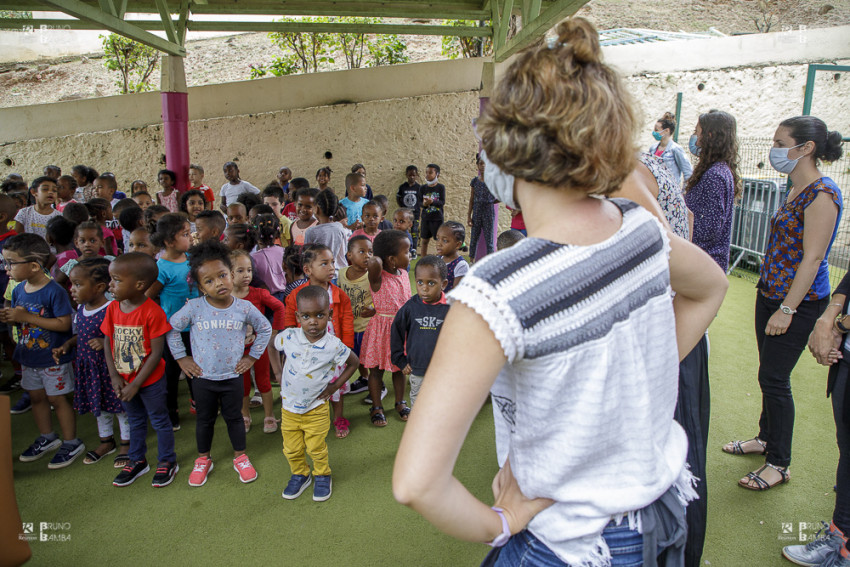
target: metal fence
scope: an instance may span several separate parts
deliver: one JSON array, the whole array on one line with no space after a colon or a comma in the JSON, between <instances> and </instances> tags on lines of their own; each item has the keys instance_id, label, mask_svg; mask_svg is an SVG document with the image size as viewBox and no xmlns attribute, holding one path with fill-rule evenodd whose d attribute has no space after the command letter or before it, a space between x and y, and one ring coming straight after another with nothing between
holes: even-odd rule
<instances>
[{"instance_id":1,"label":"metal fence","mask_svg":"<svg viewBox=\"0 0 850 567\"><path fill-rule=\"evenodd\" d=\"M730 262L734 275L756 282L768 239L771 218L785 198L787 177L773 170L768 161L768 154L773 142L769 137L748 137L739 139L740 159L739 174L744 181L744 189L740 199L734 205ZM846 272L850 263L850 212L845 201L845 208L829 257L831 285L833 289ZM845 148L845 155L838 161L831 163L822 163L820 169L824 175L832 178L842 190L846 200L850 189L850 157L846 154L850 148Z\"/></svg>"}]
</instances>

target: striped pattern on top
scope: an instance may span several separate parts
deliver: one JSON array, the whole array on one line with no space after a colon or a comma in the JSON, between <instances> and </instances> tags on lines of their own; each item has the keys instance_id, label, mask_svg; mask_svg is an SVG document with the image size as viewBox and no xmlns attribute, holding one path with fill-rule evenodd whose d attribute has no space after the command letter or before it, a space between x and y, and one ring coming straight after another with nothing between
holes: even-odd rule
<instances>
[{"instance_id":1,"label":"striped pattern on top","mask_svg":"<svg viewBox=\"0 0 850 567\"><path fill-rule=\"evenodd\" d=\"M481 259L448 298L451 302L460 301L484 318L502 347L508 361L491 389L499 464L510 455L513 472L525 496L550 498L557 502L534 518L527 528L568 564L604 564L602 529L612 518L642 509L666 492L686 472L685 459L687 443L683 430L673 421L678 379L678 356L669 277L667 236L654 216L628 200L614 199L623 214L621 228L609 238L590 246L565 245L531 237L502 252Z\"/></svg>"}]
</instances>

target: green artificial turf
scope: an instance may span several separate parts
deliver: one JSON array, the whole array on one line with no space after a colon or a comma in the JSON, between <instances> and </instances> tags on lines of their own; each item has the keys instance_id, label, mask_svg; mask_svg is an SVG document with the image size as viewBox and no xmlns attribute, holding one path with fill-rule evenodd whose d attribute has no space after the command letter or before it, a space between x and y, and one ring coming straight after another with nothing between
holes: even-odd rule
<instances>
[{"instance_id":1,"label":"green artificial turf","mask_svg":"<svg viewBox=\"0 0 850 567\"><path fill-rule=\"evenodd\" d=\"M280 434L263 434L261 409L252 410L256 425L248 435L248 453L259 473L258 481L247 485L238 483L226 430L219 419L212 454L216 466L205 486L193 489L186 484L195 454L194 422L184 407L183 429L175 435L181 470L171 487L151 489L151 472L127 488L112 488L112 456L90 467L79 461L64 470L48 471L46 458L33 463L14 462L17 498L24 522L39 522L70 523L70 542L32 542L33 565L66 566L106 564L155 565L295 564L300 566L477 565L489 549L482 545L460 542L439 533L422 518L393 500L390 487L393 459L404 426L391 409L392 392L387 399L389 426L381 430L370 425L363 394L346 397L346 415L351 421L351 435L344 441L328 436L334 495L325 503L312 502L310 489L293 502L279 496L291 473L282 452ZM837 452L830 403L824 396L826 372L805 352L793 376L797 413L791 483L761 494L737 487L737 479L760 465L761 458L728 456L719 449L724 442L755 436L760 406L753 324L754 287L751 282L733 277L727 298L711 330L712 413L708 455L709 517L704 563L716 566L791 565L780 557L781 546L793 543L779 538L799 536L799 523L831 518ZM491 502L490 483L496 471L491 407L487 403L476 420L460 456L456 474L480 499ZM13 454L21 453L37 435L30 413L13 417ZM89 415L78 419L79 435L93 448L97 443L95 420ZM156 461L155 437L150 434L148 457ZM782 523L791 523L793 534L782 534ZM815 533L807 527L804 536Z\"/></svg>"}]
</instances>

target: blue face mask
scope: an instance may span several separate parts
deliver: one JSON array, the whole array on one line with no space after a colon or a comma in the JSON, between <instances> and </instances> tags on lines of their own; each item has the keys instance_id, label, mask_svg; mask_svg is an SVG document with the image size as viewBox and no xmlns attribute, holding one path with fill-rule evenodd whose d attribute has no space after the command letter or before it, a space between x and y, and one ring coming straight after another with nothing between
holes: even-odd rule
<instances>
[{"instance_id":1,"label":"blue face mask","mask_svg":"<svg viewBox=\"0 0 850 567\"><path fill-rule=\"evenodd\" d=\"M657 131L653 131L652 133L653 137L656 141L661 141L662 137L662 135L661 133Z\"/></svg>"},{"instance_id":2,"label":"blue face mask","mask_svg":"<svg viewBox=\"0 0 850 567\"><path fill-rule=\"evenodd\" d=\"M804 143L788 148L771 148L769 154L769 161L772 167L777 171L784 174L791 174L800 158L795 159L791 159L787 156L790 150L806 144Z\"/></svg>"},{"instance_id":3,"label":"blue face mask","mask_svg":"<svg viewBox=\"0 0 850 567\"><path fill-rule=\"evenodd\" d=\"M689 150L693 156L699 156L701 151L701 147L697 146L697 142L698 138L696 134L692 134L689 140Z\"/></svg>"}]
</instances>

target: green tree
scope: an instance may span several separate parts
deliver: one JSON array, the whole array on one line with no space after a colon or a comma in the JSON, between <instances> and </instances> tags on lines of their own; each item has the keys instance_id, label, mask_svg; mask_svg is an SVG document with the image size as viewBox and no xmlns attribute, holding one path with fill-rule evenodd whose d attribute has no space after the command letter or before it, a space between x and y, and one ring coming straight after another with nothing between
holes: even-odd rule
<instances>
[{"instance_id":1,"label":"green tree","mask_svg":"<svg viewBox=\"0 0 850 567\"><path fill-rule=\"evenodd\" d=\"M104 64L107 69L120 72L121 78L115 81L121 90L121 94L144 92L152 89L150 78L159 61L160 53L156 49L142 44L120 35L112 33L107 36L101 36L105 57Z\"/></svg>"},{"instance_id":2,"label":"green tree","mask_svg":"<svg viewBox=\"0 0 850 567\"><path fill-rule=\"evenodd\" d=\"M333 64L335 59L331 56L332 48L332 41L331 34L321 32L274 32L269 34L272 43L285 52L284 58L276 58L271 67L280 70L291 70L291 72L317 72L321 64ZM319 23L327 23L332 20L327 17L308 17L298 20L284 18L279 21L286 22ZM296 64L294 69L292 63ZM269 70L274 74L274 70Z\"/></svg>"},{"instance_id":3,"label":"green tree","mask_svg":"<svg viewBox=\"0 0 850 567\"><path fill-rule=\"evenodd\" d=\"M443 36L442 41L442 54L450 59L484 56L491 56L493 53L492 37L473 37ZM443 25L456 26L477 26L478 22L474 21L460 20L447 20Z\"/></svg>"},{"instance_id":4,"label":"green tree","mask_svg":"<svg viewBox=\"0 0 850 567\"><path fill-rule=\"evenodd\" d=\"M282 55L274 57L270 66L249 65L251 79L269 76L281 76L299 73L317 72L336 63L335 54L342 54L347 69L359 68L365 65L370 66L397 64L409 61L406 51L406 43L396 35L385 34L306 32L274 32L269 34L272 43L284 51ZM339 23L351 24L380 24L383 20L379 18L351 17L313 17L295 20L284 18L283 22Z\"/></svg>"},{"instance_id":5,"label":"green tree","mask_svg":"<svg viewBox=\"0 0 850 567\"><path fill-rule=\"evenodd\" d=\"M409 57L406 52L407 44L400 38L396 35L390 34L374 35L374 40L369 43L368 48L370 56L368 64L371 67L383 65L389 65L400 64L409 62Z\"/></svg>"}]
</instances>

